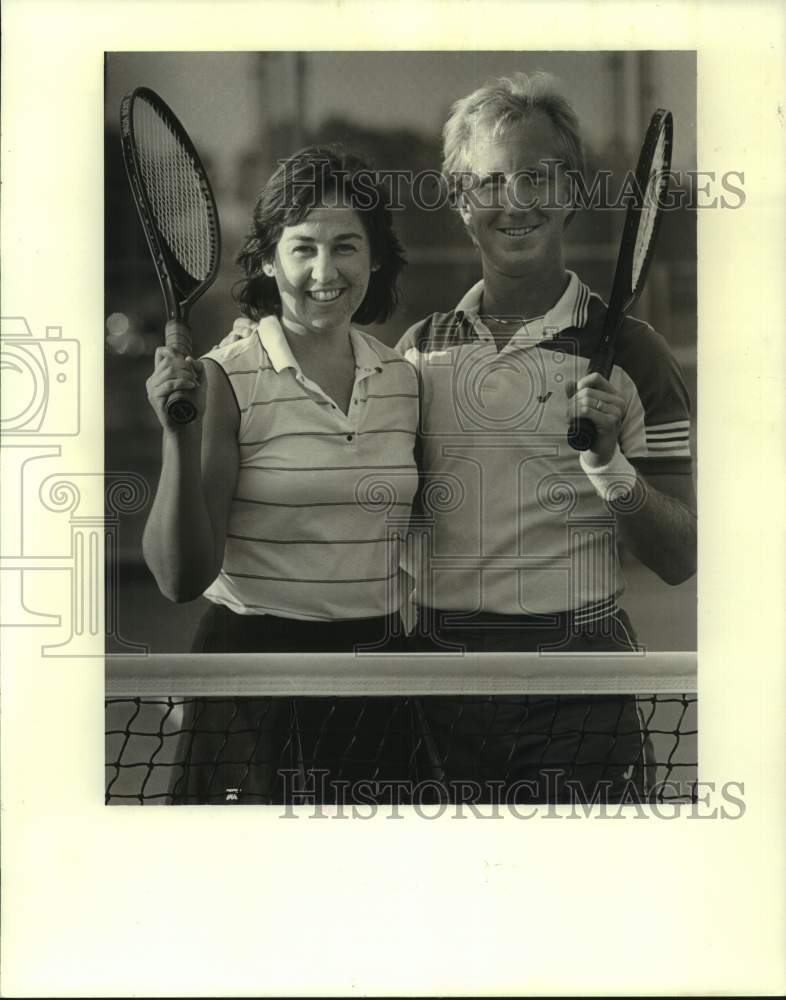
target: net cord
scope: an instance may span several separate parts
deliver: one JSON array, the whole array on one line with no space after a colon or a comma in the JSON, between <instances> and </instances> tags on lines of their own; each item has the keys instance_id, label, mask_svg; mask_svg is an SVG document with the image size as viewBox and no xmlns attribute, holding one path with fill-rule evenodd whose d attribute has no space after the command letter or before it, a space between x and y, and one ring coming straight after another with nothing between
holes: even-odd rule
<instances>
[{"instance_id":1,"label":"net cord","mask_svg":"<svg viewBox=\"0 0 786 1000\"><path fill-rule=\"evenodd\" d=\"M697 692L697 654L692 651L675 652L610 653L599 655L544 653L386 654L191 654L111 655L106 657L106 697L188 696L280 696L481 694L655 694L662 692Z\"/></svg>"}]
</instances>

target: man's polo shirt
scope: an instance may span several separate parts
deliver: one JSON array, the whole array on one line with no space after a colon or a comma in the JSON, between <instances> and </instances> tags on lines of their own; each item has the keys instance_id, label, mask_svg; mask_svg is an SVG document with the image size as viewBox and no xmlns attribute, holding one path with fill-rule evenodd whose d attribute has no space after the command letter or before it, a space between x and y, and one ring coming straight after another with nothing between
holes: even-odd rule
<instances>
[{"instance_id":1,"label":"man's polo shirt","mask_svg":"<svg viewBox=\"0 0 786 1000\"><path fill-rule=\"evenodd\" d=\"M451 313L436 314L410 328L397 348L417 368L421 389L422 550L412 557L418 602L437 609L522 614L608 607L623 589L613 518L581 469L578 454L567 444L567 384L586 375L587 361L602 333L606 305L571 272L566 291L542 319L524 324L500 351L478 315L483 283L474 286ZM642 472L691 472L689 444L689 398L676 363L661 336L641 321L627 319L620 331L611 382L625 400L619 448Z\"/></svg>"},{"instance_id":2,"label":"man's polo shirt","mask_svg":"<svg viewBox=\"0 0 786 1000\"><path fill-rule=\"evenodd\" d=\"M240 410L238 479L231 505L223 566L204 596L241 614L265 614L312 620L364 618L396 613L401 603L398 538L403 531L391 531L391 524L406 525L418 479L413 455L418 415L418 386L414 370L400 355L361 331L349 332L356 366L354 387L347 414L301 371L276 317L265 317L250 334L225 347L217 347L205 355L224 368Z\"/></svg>"}]
</instances>

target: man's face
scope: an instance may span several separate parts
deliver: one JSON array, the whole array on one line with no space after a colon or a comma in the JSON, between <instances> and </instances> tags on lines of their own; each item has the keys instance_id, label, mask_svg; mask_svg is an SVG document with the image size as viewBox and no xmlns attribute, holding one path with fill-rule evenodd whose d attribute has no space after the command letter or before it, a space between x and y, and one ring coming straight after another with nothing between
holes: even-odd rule
<instances>
[{"instance_id":1,"label":"man's face","mask_svg":"<svg viewBox=\"0 0 786 1000\"><path fill-rule=\"evenodd\" d=\"M475 188L461 195L460 208L462 217L481 254L484 275L498 274L512 277L546 275L563 269L563 235L569 212L559 136L550 119L543 112L534 112L527 119L511 125L500 137L493 137L488 129L479 128L471 166Z\"/></svg>"}]
</instances>

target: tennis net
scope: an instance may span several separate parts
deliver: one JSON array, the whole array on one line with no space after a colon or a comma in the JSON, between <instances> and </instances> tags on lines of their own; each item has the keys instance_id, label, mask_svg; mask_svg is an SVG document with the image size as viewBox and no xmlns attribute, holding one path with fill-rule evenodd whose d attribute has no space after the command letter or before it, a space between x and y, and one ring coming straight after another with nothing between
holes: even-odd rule
<instances>
[{"instance_id":1,"label":"tennis net","mask_svg":"<svg viewBox=\"0 0 786 1000\"><path fill-rule=\"evenodd\" d=\"M283 804L439 801L462 802L599 802L694 801L697 776L696 653L605 654L601 655L502 653L449 655L336 654L115 656L106 658L106 802L112 804Z\"/></svg>"}]
</instances>

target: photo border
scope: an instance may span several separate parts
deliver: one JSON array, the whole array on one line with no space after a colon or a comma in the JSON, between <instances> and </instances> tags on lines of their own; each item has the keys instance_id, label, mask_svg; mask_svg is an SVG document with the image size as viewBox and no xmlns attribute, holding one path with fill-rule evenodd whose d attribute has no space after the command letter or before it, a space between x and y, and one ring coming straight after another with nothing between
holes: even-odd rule
<instances>
[{"instance_id":1,"label":"photo border","mask_svg":"<svg viewBox=\"0 0 786 1000\"><path fill-rule=\"evenodd\" d=\"M225 4L214 23L207 4L53 3L6 0L3 44L4 312L25 316L36 336L55 323L81 346L85 385L99 385L102 364L101 239L101 57L112 48L180 47L250 47L323 47L331 28L339 46L452 47L494 48L500 33L523 48L583 46L696 47L699 53L699 163L739 161L746 168L746 212L699 220L700 619L702 766L705 775L745 780L747 811L741 822L607 823L368 823L291 822L278 829L251 810L153 810L106 810L101 797L102 651L67 662L41 656L38 629L3 630L4 895L3 990L10 995L58 994L279 995L319 991L408 995L699 992L779 993L784 986L782 855L784 771L783 556L774 556L783 511L784 402L777 375L784 370L781 281L784 272L783 9L774 3L639 3L633 24L620 3L560 4L559 29L551 5L447 4ZM58 443L64 461L89 473L102 449L100 427L85 418L79 436ZM43 121L59 171L31 136ZM750 507L753 499L773 504L774 518ZM390 940L405 950L405 960L391 962ZM319 955L314 969L303 962L304 947ZM63 233L78 253L62 254ZM53 205L59 235L50 232Z\"/></svg>"}]
</instances>

